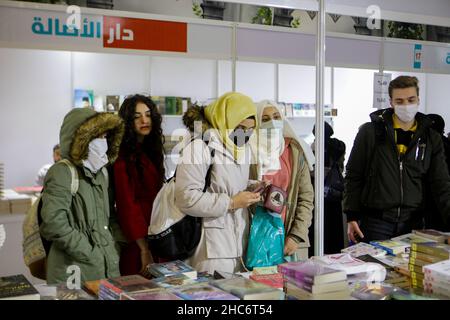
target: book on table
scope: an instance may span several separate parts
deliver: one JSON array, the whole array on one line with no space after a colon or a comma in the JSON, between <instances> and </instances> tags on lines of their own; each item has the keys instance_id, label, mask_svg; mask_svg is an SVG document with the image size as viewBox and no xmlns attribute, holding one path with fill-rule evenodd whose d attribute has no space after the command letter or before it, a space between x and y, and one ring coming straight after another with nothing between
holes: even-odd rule
<instances>
[{"instance_id":1,"label":"book on table","mask_svg":"<svg viewBox=\"0 0 450 320\"><path fill-rule=\"evenodd\" d=\"M127 293L121 296L120 300L182 300L182 299L173 293L167 290L163 289L159 290L145 292Z\"/></svg>"},{"instance_id":2,"label":"book on table","mask_svg":"<svg viewBox=\"0 0 450 320\"><path fill-rule=\"evenodd\" d=\"M261 283L242 277L239 278L226 279L213 281L212 280L211 284L217 287L238 297L243 300L284 300L284 293L280 290Z\"/></svg>"},{"instance_id":3,"label":"book on table","mask_svg":"<svg viewBox=\"0 0 450 320\"><path fill-rule=\"evenodd\" d=\"M16 275L0 277L0 300L40 300L40 294L36 289L24 275L20 274Z\"/></svg>"},{"instance_id":4,"label":"book on table","mask_svg":"<svg viewBox=\"0 0 450 320\"><path fill-rule=\"evenodd\" d=\"M160 263L156 263L148 265L147 268L148 272L155 277L168 276L178 275L179 274L183 274L192 279L197 279L197 271L187 264L180 260L176 260L168 262Z\"/></svg>"},{"instance_id":5,"label":"book on table","mask_svg":"<svg viewBox=\"0 0 450 320\"><path fill-rule=\"evenodd\" d=\"M190 285L180 287L172 290L172 293L176 295L184 300L239 300L239 298L215 286L213 286L207 283L200 283L196 284Z\"/></svg>"},{"instance_id":6,"label":"book on table","mask_svg":"<svg viewBox=\"0 0 450 320\"><path fill-rule=\"evenodd\" d=\"M336 270L317 262L310 260L303 262L292 262L279 265L280 273L293 279L296 279L303 282L308 282L312 284L318 284L346 280L347 276L345 272Z\"/></svg>"},{"instance_id":7,"label":"book on table","mask_svg":"<svg viewBox=\"0 0 450 320\"><path fill-rule=\"evenodd\" d=\"M162 288L150 280L149 280L140 275L131 275L101 280L100 281L99 298L102 300L120 300L121 295L125 293L129 293L147 291L160 289Z\"/></svg>"}]
</instances>

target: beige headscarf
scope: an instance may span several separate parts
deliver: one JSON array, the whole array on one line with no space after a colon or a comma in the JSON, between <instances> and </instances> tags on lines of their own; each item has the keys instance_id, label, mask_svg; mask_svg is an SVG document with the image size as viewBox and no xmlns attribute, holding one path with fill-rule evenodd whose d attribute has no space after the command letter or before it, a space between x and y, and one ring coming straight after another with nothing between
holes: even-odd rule
<instances>
[{"instance_id":1,"label":"beige headscarf","mask_svg":"<svg viewBox=\"0 0 450 320\"><path fill-rule=\"evenodd\" d=\"M274 140L270 141L272 148L268 148L268 139L259 139L257 147L256 146L256 139L252 139L252 151L258 165L258 175L263 175L275 168L280 168L280 161L279 159L284 150L285 146L284 139L281 139L279 143L274 143ZM257 119L258 123L262 124L262 115L266 107L274 106L278 110L284 123L283 130L283 136L286 138L290 138L298 142L304 153L310 171L314 170L315 157L309 145L296 134L290 123L286 118L282 109L276 102L269 100L264 100L256 104L257 114Z\"/></svg>"}]
</instances>

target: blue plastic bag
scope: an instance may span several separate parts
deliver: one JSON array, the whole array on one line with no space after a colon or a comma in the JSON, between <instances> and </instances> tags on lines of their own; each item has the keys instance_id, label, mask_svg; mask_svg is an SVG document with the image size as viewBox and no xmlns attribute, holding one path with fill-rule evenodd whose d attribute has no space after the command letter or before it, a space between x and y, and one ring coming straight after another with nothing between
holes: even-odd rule
<instances>
[{"instance_id":1,"label":"blue plastic bag","mask_svg":"<svg viewBox=\"0 0 450 320\"><path fill-rule=\"evenodd\" d=\"M266 209L260 206L257 206L255 215L254 215L251 226L246 258L246 266L249 270L255 267L263 267L277 265L284 262L284 225L280 214L270 212Z\"/></svg>"}]
</instances>

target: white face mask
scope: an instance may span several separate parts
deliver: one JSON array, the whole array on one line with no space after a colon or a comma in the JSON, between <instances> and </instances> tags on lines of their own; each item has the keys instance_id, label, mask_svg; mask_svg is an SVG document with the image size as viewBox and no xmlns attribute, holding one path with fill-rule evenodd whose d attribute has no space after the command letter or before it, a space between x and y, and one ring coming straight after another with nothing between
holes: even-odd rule
<instances>
[{"instance_id":1,"label":"white face mask","mask_svg":"<svg viewBox=\"0 0 450 320\"><path fill-rule=\"evenodd\" d=\"M284 121L282 120L269 120L271 121L263 122L261 123L260 128L263 129L278 129L283 130L284 126Z\"/></svg>"},{"instance_id":2,"label":"white face mask","mask_svg":"<svg viewBox=\"0 0 450 320\"><path fill-rule=\"evenodd\" d=\"M88 158L82 161L83 165L87 168L92 172L95 173L108 163L108 158L106 154L108 147L106 138L98 138L92 140L89 144L89 149Z\"/></svg>"},{"instance_id":3,"label":"white face mask","mask_svg":"<svg viewBox=\"0 0 450 320\"><path fill-rule=\"evenodd\" d=\"M284 149L284 134L283 136L284 120L271 120L260 124L261 134L263 135L260 147L260 162L261 170L262 174L275 174L281 167L279 158L281 154Z\"/></svg>"},{"instance_id":4,"label":"white face mask","mask_svg":"<svg viewBox=\"0 0 450 320\"><path fill-rule=\"evenodd\" d=\"M397 117L402 121L406 123L411 122L415 117L417 113L419 108L419 104L410 104L406 105L397 105L394 107L394 111Z\"/></svg>"}]
</instances>

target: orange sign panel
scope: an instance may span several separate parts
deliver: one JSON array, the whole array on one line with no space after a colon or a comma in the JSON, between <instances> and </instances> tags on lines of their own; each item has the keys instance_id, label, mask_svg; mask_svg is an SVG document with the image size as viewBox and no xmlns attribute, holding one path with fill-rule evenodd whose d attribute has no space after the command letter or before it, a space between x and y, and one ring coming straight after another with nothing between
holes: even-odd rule
<instances>
[{"instance_id":1,"label":"orange sign panel","mask_svg":"<svg viewBox=\"0 0 450 320\"><path fill-rule=\"evenodd\" d=\"M183 52L187 52L187 24L180 22L163 21L132 18L103 16L103 47L162 51Z\"/></svg>"}]
</instances>

